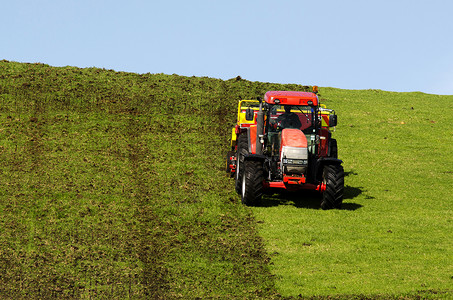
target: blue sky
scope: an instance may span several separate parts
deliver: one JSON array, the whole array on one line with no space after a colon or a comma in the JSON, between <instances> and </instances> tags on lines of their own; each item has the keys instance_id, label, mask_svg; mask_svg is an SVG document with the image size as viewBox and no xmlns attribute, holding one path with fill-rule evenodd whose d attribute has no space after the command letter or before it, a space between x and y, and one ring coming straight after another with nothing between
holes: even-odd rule
<instances>
[{"instance_id":1,"label":"blue sky","mask_svg":"<svg viewBox=\"0 0 453 300\"><path fill-rule=\"evenodd\" d=\"M330 0L310 1L282 0L278 1L232 0L150 1L46 0L36 1L16 0L2 3L0 23L0 59L23 62L40 62L55 66L97 67L139 73L159 73L202 76L227 79L238 76L253 81L271 82L326 86L348 89L379 89L393 91L418 91L437 94L453 94L453 0L338 1Z\"/></svg>"}]
</instances>

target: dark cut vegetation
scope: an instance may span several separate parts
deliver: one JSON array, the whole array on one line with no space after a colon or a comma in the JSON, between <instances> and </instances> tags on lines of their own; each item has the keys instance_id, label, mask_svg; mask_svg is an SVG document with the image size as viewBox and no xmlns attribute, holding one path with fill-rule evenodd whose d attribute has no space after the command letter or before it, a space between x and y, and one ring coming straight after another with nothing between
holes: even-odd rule
<instances>
[{"instance_id":1,"label":"dark cut vegetation","mask_svg":"<svg viewBox=\"0 0 453 300\"><path fill-rule=\"evenodd\" d=\"M250 211L240 205L224 173L223 160L231 125L234 121L237 100L263 94L268 89L304 89L300 86L254 83L237 78L226 81L216 79L162 75L121 73L100 69L56 68L41 64L24 64L2 61L0 65L0 159L2 163L0 199L1 222L0 227L0 295L11 297L162 297L268 297L275 294L273 279L268 270L268 260Z\"/></svg>"},{"instance_id":2,"label":"dark cut vegetation","mask_svg":"<svg viewBox=\"0 0 453 300\"><path fill-rule=\"evenodd\" d=\"M351 91L322 88L323 101L339 113L339 157L345 160L346 184L344 210L320 211L318 198L298 199L298 195L266 198L262 207L244 208L234 190L234 183L224 174L224 160L231 128L235 122L238 99L261 97L267 90L308 90L304 86L250 82L239 77L224 81L218 79L156 74L133 74L93 68L83 69L71 67L56 68L41 64L28 64L0 61L0 298L200 298L280 298L280 295L321 299L403 299L448 298L451 294L451 225L451 145L451 96L390 93L379 91Z\"/></svg>"}]
</instances>

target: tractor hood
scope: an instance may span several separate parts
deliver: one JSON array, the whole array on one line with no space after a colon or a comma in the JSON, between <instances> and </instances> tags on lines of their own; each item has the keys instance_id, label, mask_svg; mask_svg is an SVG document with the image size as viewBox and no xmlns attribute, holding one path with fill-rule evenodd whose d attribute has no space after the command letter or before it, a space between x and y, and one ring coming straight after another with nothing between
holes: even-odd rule
<instances>
[{"instance_id":1,"label":"tractor hood","mask_svg":"<svg viewBox=\"0 0 453 300\"><path fill-rule=\"evenodd\" d=\"M301 130L297 129L284 129L281 134L280 153L280 158L281 168L285 174L303 174L307 168L308 162L308 155L307 140L305 134Z\"/></svg>"}]
</instances>

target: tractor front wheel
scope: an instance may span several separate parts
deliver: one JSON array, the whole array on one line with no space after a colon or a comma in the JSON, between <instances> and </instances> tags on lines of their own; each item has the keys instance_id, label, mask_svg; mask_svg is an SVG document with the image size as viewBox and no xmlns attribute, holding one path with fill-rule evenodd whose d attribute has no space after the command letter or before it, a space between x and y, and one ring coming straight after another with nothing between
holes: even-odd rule
<instances>
[{"instance_id":1,"label":"tractor front wheel","mask_svg":"<svg viewBox=\"0 0 453 300\"><path fill-rule=\"evenodd\" d=\"M344 184L344 168L340 165L325 165L323 173L323 183L325 184L326 188L322 196L321 207L322 209L327 210L325 209L341 208L343 200Z\"/></svg>"},{"instance_id":2,"label":"tractor front wheel","mask_svg":"<svg viewBox=\"0 0 453 300\"><path fill-rule=\"evenodd\" d=\"M242 166L243 168L241 192L241 197L242 203L248 206L253 205L257 205L261 199L263 192L264 171L263 167L263 163L260 161L245 161Z\"/></svg>"}]
</instances>

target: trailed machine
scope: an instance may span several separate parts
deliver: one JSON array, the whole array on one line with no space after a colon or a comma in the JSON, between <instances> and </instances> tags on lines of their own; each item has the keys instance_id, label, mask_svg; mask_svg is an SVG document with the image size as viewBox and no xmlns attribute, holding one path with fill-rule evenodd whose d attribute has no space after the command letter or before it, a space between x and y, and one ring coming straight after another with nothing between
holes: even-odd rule
<instances>
[{"instance_id":1,"label":"trailed machine","mask_svg":"<svg viewBox=\"0 0 453 300\"><path fill-rule=\"evenodd\" d=\"M337 117L334 111L319 104L316 85L312 92L281 91L270 91L266 93L263 100L240 100L238 107L238 116L237 123L232 132L231 149L227 155L227 172L235 178L235 187L245 205L257 205L263 193L278 189L294 190L307 189L319 191L322 195L321 205L322 209L340 208L343 200L344 180L344 173L341 160L337 159L337 145L336 140L332 138L331 128L335 127L337 123Z\"/></svg>"}]
</instances>

